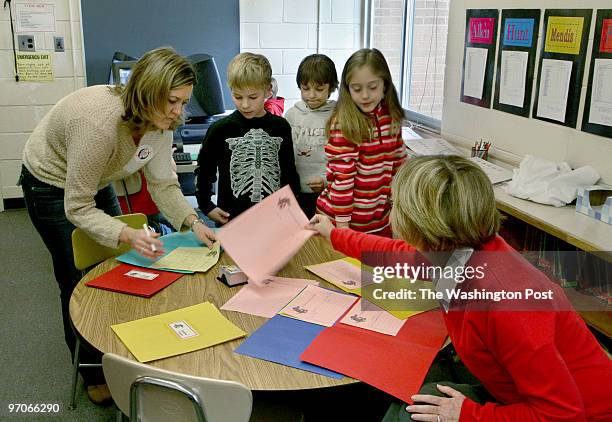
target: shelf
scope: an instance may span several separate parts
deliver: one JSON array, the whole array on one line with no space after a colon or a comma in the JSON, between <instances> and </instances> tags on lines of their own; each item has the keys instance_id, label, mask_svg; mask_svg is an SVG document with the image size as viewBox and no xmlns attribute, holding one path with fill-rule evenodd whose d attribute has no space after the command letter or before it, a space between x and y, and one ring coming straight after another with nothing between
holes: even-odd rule
<instances>
[{"instance_id":1,"label":"shelf","mask_svg":"<svg viewBox=\"0 0 612 422\"><path fill-rule=\"evenodd\" d=\"M501 187L494 187L494 191L498 209L519 219L585 251L591 252L603 259L612 262L612 226L582 214L576 212L574 206L556 207L536 203L514 197L504 192Z\"/></svg>"}]
</instances>

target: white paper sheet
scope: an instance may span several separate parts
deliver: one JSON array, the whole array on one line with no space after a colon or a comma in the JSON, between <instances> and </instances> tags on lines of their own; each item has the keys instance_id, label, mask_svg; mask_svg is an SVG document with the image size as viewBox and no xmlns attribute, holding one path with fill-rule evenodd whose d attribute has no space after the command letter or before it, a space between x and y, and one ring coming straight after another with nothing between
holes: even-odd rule
<instances>
[{"instance_id":1,"label":"white paper sheet","mask_svg":"<svg viewBox=\"0 0 612 422\"><path fill-rule=\"evenodd\" d=\"M489 178L492 184L503 182L512 179L513 175L512 171L499 166L495 164L489 162L478 157L471 157L470 160L481 167L481 168Z\"/></svg>"},{"instance_id":2,"label":"white paper sheet","mask_svg":"<svg viewBox=\"0 0 612 422\"><path fill-rule=\"evenodd\" d=\"M482 99L483 88L484 84L488 50L483 48L466 47L465 59L463 95L479 99Z\"/></svg>"},{"instance_id":3,"label":"white paper sheet","mask_svg":"<svg viewBox=\"0 0 612 422\"><path fill-rule=\"evenodd\" d=\"M595 59L593 80L591 98L591 103L589 117L589 123L612 126L612 59Z\"/></svg>"},{"instance_id":4,"label":"white paper sheet","mask_svg":"<svg viewBox=\"0 0 612 422\"><path fill-rule=\"evenodd\" d=\"M457 155L462 156L461 152L445 140L440 138L431 138L427 139L415 139L405 140L405 145L419 155Z\"/></svg>"},{"instance_id":5,"label":"white paper sheet","mask_svg":"<svg viewBox=\"0 0 612 422\"><path fill-rule=\"evenodd\" d=\"M570 61L547 59L543 59L538 99L538 103L537 116L563 122L565 121L570 80L573 63Z\"/></svg>"},{"instance_id":6,"label":"white paper sheet","mask_svg":"<svg viewBox=\"0 0 612 422\"><path fill-rule=\"evenodd\" d=\"M513 51L503 50L501 57L501 67L500 84L499 103L506 104L522 108L524 106L525 92L525 87L529 54L528 52L520 51Z\"/></svg>"}]
</instances>

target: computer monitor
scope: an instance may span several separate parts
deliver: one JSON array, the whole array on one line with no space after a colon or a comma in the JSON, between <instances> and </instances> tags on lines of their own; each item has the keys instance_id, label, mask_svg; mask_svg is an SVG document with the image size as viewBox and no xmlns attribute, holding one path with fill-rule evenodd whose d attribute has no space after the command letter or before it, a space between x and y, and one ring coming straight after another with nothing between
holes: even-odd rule
<instances>
[{"instance_id":1,"label":"computer monitor","mask_svg":"<svg viewBox=\"0 0 612 422\"><path fill-rule=\"evenodd\" d=\"M115 81L119 81L120 85L125 86L131 73L133 67L138 61L125 61L123 62L116 62L112 64L111 72L112 80L108 82L111 84L115 84Z\"/></svg>"},{"instance_id":2,"label":"computer monitor","mask_svg":"<svg viewBox=\"0 0 612 422\"><path fill-rule=\"evenodd\" d=\"M115 52L112 59L109 75L108 81L109 85L115 85L116 81L119 81L119 84L125 86L130 74L133 67L137 63L137 58L128 55L122 52Z\"/></svg>"},{"instance_id":3,"label":"computer monitor","mask_svg":"<svg viewBox=\"0 0 612 422\"><path fill-rule=\"evenodd\" d=\"M221 114L225 112L224 99L222 85L215 59L210 54L194 54L187 57L194 68L196 73L197 79L190 102L185 106L185 112L188 124L194 123L195 124L210 122L213 116Z\"/></svg>"}]
</instances>

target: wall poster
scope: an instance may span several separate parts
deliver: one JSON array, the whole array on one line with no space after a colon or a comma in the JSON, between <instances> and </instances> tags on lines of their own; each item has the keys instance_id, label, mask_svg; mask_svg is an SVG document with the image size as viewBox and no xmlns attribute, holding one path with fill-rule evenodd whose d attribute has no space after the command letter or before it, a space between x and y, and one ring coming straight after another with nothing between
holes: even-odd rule
<instances>
[{"instance_id":1,"label":"wall poster","mask_svg":"<svg viewBox=\"0 0 612 422\"><path fill-rule=\"evenodd\" d=\"M553 123L576 128L588 40L592 11L588 9L550 9L545 11L542 33L543 44L541 50L534 105L532 117Z\"/></svg>"},{"instance_id":2,"label":"wall poster","mask_svg":"<svg viewBox=\"0 0 612 422\"><path fill-rule=\"evenodd\" d=\"M465 49L464 53L460 101L490 109L493 82L495 52L497 40L497 26L499 14L498 9L467 9L466 14Z\"/></svg>"},{"instance_id":3,"label":"wall poster","mask_svg":"<svg viewBox=\"0 0 612 422\"><path fill-rule=\"evenodd\" d=\"M524 9L504 9L502 13L501 22L500 45L498 53L495 91L493 108L502 111L526 117L530 116L536 52L541 11L537 9L528 10Z\"/></svg>"},{"instance_id":4,"label":"wall poster","mask_svg":"<svg viewBox=\"0 0 612 422\"><path fill-rule=\"evenodd\" d=\"M592 133L612 138L612 9L599 9L597 13L595 32L591 57L586 99L581 130Z\"/></svg>"}]
</instances>

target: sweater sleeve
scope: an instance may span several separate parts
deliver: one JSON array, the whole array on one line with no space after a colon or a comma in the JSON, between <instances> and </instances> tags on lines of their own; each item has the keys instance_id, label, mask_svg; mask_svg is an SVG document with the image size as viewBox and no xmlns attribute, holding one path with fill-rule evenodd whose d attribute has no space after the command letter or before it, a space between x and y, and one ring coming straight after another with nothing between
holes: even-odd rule
<instances>
[{"instance_id":1,"label":"sweater sleeve","mask_svg":"<svg viewBox=\"0 0 612 422\"><path fill-rule=\"evenodd\" d=\"M354 205L354 183L356 172L356 165L359 155L359 151L358 146L344 138L341 132L337 129L332 129L330 133L327 145L325 147L325 151L327 159L327 176L329 193L328 198L334 214L336 222L346 223L351 221L351 217Z\"/></svg>"},{"instance_id":2,"label":"sweater sleeve","mask_svg":"<svg viewBox=\"0 0 612 422\"><path fill-rule=\"evenodd\" d=\"M586 421L584 406L581 394L565 362L557 349L554 338L556 327L555 312L531 312L525 311L517 312L499 311L489 313L486 342L488 347L492 350L512 378L516 388L524 398L523 402L506 405L488 402L481 405L467 399L463 403L460 416L460 422L471 421Z\"/></svg>"},{"instance_id":3,"label":"sweater sleeve","mask_svg":"<svg viewBox=\"0 0 612 422\"><path fill-rule=\"evenodd\" d=\"M407 155L407 148L401 136L401 131L397 138L396 149L394 154L394 158L395 158L393 163L392 174L395 175L397 171L402 165L406 161Z\"/></svg>"},{"instance_id":4,"label":"sweater sleeve","mask_svg":"<svg viewBox=\"0 0 612 422\"><path fill-rule=\"evenodd\" d=\"M107 247L116 248L119 243L119 234L126 224L115 219L96 207L95 199L104 170L113 152L114 140L112 142L99 136L103 131L98 128L95 123L85 118L78 118L67 123L65 131L66 149L66 173L64 206L67 219L76 226L82 229L95 241Z\"/></svg>"},{"instance_id":5,"label":"sweater sleeve","mask_svg":"<svg viewBox=\"0 0 612 422\"><path fill-rule=\"evenodd\" d=\"M402 240L392 239L371 234L364 233L345 228L334 228L331 233L331 242L334 249L348 256L359 259L362 251L383 252L416 252L416 249Z\"/></svg>"},{"instance_id":6,"label":"sweater sleeve","mask_svg":"<svg viewBox=\"0 0 612 422\"><path fill-rule=\"evenodd\" d=\"M144 173L146 178L149 191L153 200L160 210L176 230L180 230L187 216L196 213L192 206L190 205L182 193L177 175L172 166L172 142L170 138L166 141L162 142L161 148L147 164L144 169ZM172 137L172 132L168 131L168 138Z\"/></svg>"},{"instance_id":7,"label":"sweater sleeve","mask_svg":"<svg viewBox=\"0 0 612 422\"><path fill-rule=\"evenodd\" d=\"M208 130L204 138L198 157L198 167L196 170L197 179L196 188L196 196L199 208L206 215L217 206L212 202L211 198L214 193L213 188L214 184L217 179L218 159L219 152L215 146L220 140L216 139L220 136L217 126L213 124Z\"/></svg>"},{"instance_id":8,"label":"sweater sleeve","mask_svg":"<svg viewBox=\"0 0 612 422\"><path fill-rule=\"evenodd\" d=\"M279 159L281 171L281 187L289 184L295 196L300 194L300 180L296 168L294 150L292 139L292 131L291 127L287 121L284 121L284 126L282 137L283 141L282 141L279 153Z\"/></svg>"}]
</instances>

